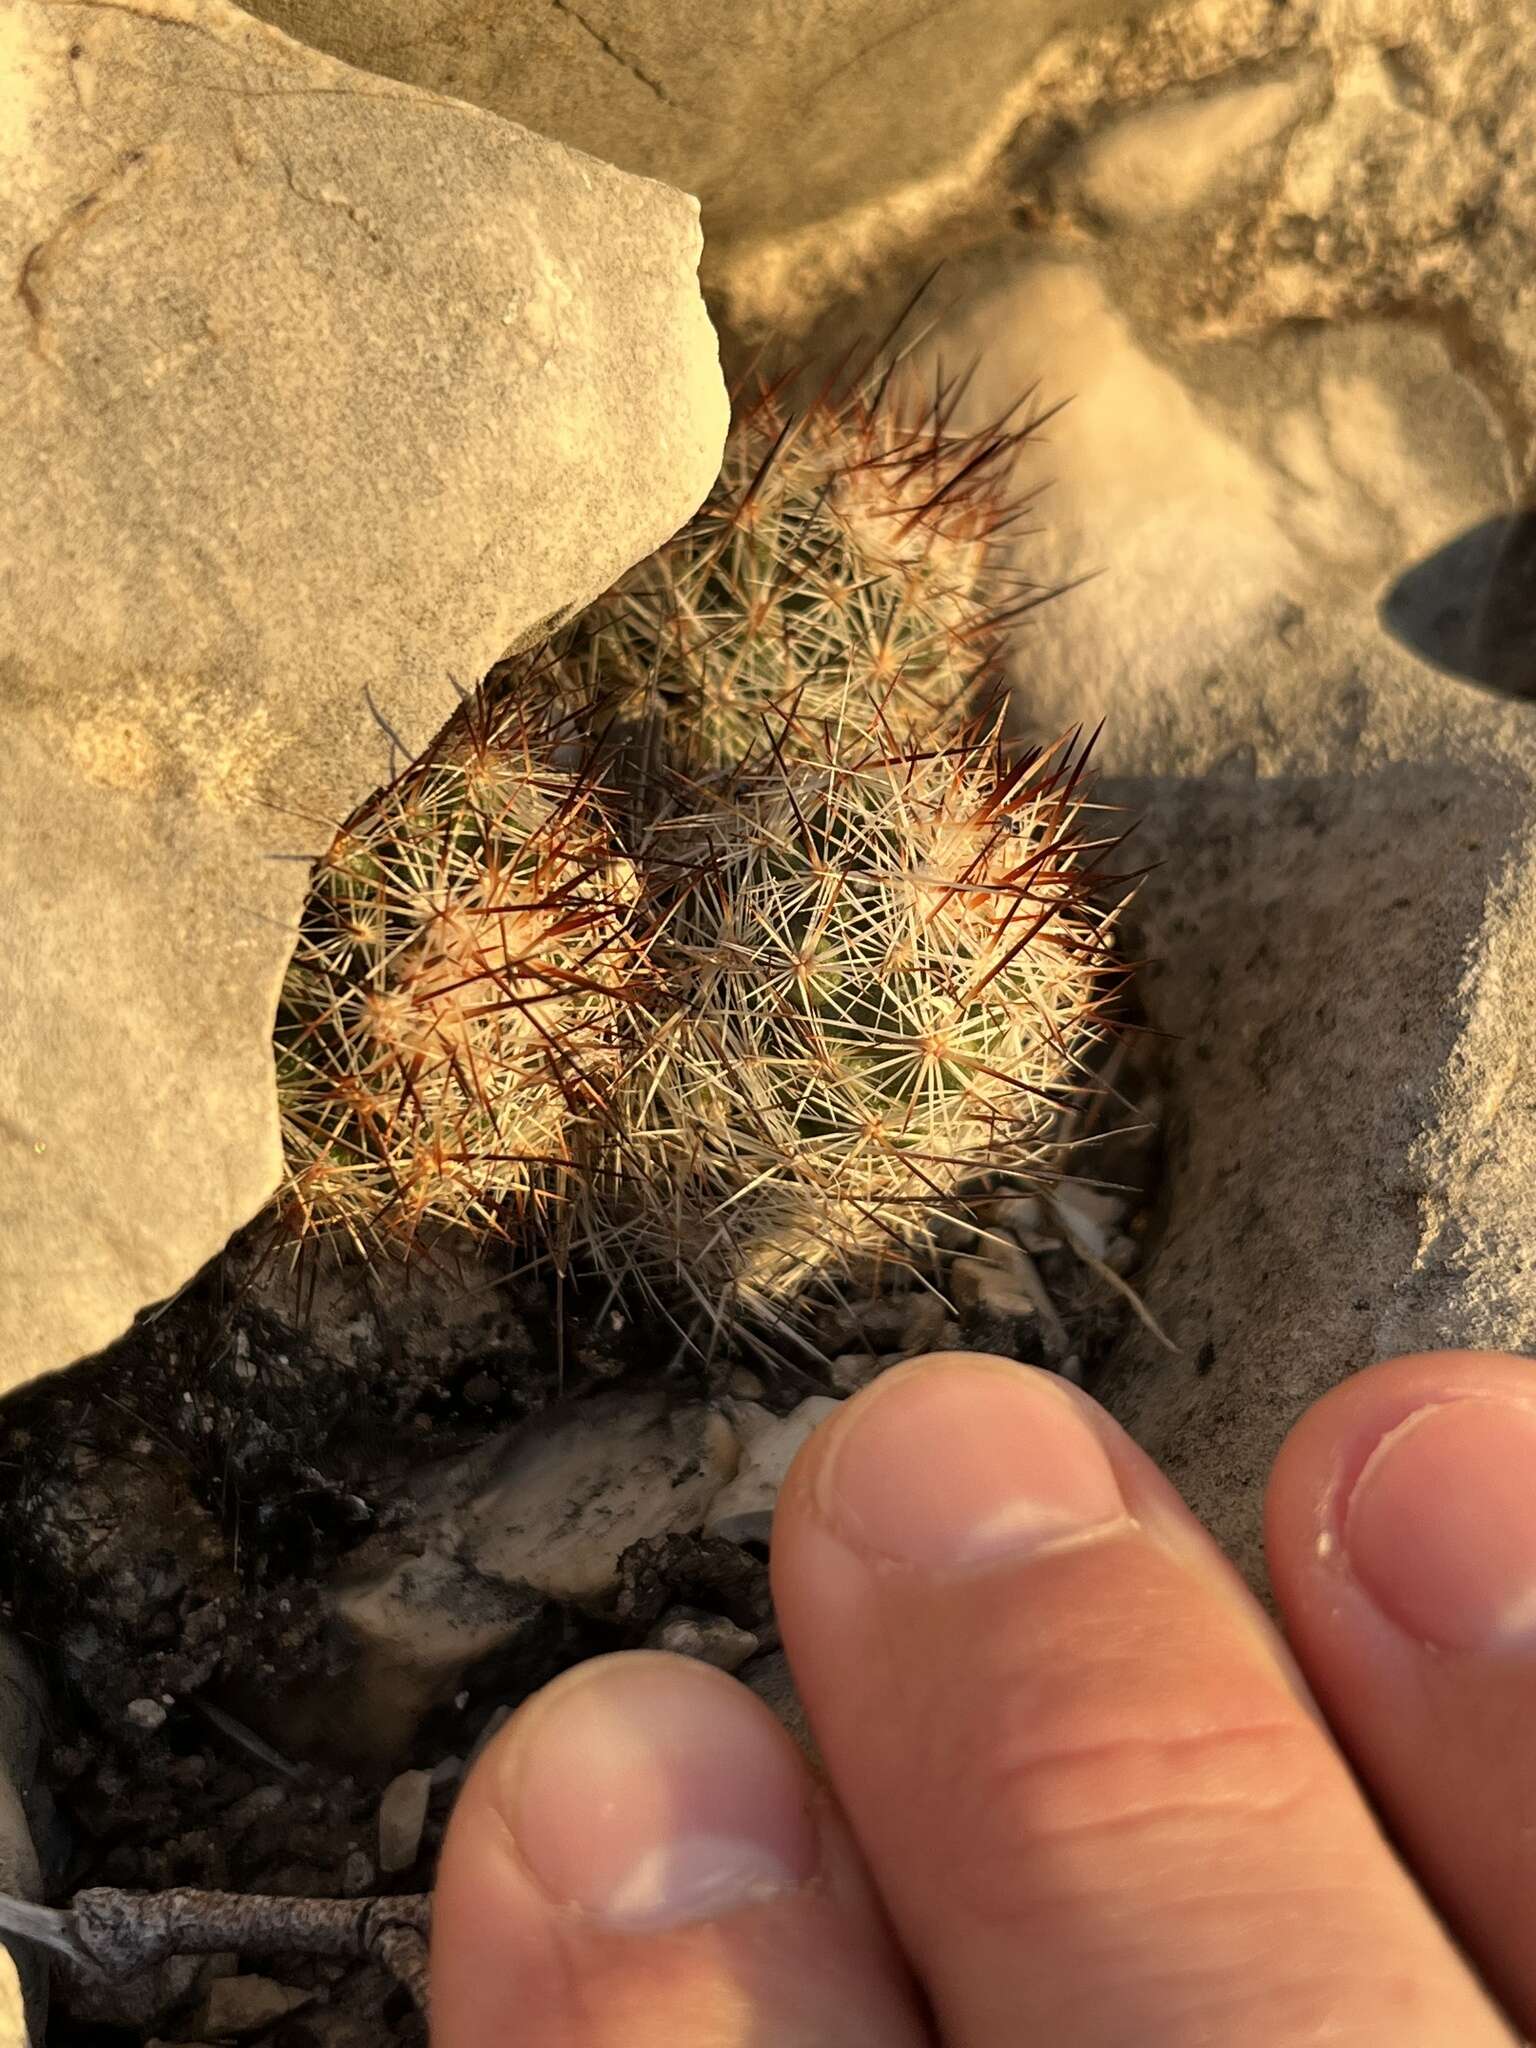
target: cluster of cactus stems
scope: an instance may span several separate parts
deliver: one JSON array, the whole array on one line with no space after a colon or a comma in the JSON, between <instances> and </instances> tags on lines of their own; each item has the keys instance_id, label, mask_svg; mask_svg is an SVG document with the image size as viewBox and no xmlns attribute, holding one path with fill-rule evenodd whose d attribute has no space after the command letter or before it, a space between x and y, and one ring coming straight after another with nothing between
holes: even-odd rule
<instances>
[{"instance_id":1,"label":"cluster of cactus stems","mask_svg":"<svg viewBox=\"0 0 1536 2048\"><path fill-rule=\"evenodd\" d=\"M646 971L637 881L589 780L554 765L548 722L478 697L440 743L346 824L318 864L277 1012L275 1049L287 1172L278 1207L283 1230L299 1241L340 1228L376 1249L410 1244L425 1219L504 1235L507 1226L557 1230L590 1125L605 1115L615 1080L624 1012Z\"/></svg>"},{"instance_id":2,"label":"cluster of cactus stems","mask_svg":"<svg viewBox=\"0 0 1536 2048\"><path fill-rule=\"evenodd\" d=\"M506 1239L563 1272L573 1265L665 1309L692 1343L712 1349L727 1328L810 1344L804 1303L925 1255L938 1220L968 1188L1039 1186L1059 1170L1061 1116L1082 1094L1120 979L1106 837L1082 779L1092 741L1018 751L1002 735L998 664L1018 619L1050 593L1009 571L1006 554L1030 500L1008 490L1015 453L1045 416L964 435L950 429L962 385L917 396L900 359L791 411L780 379L737 407L720 478L693 521L545 645L495 670L427 754L345 824L318 866L278 1013L276 1043L287 1174L275 1214L288 1241L346 1231L360 1247L410 1246L428 1218Z\"/></svg>"}]
</instances>

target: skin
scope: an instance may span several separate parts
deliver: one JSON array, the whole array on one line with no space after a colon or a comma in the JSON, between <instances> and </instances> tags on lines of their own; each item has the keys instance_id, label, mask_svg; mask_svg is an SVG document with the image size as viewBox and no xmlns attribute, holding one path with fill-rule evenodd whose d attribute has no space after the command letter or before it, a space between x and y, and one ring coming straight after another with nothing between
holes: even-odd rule
<instances>
[{"instance_id":1,"label":"skin","mask_svg":"<svg viewBox=\"0 0 1536 2048\"><path fill-rule=\"evenodd\" d=\"M1266 1544L1283 1637L1154 1465L1089 1397L1032 1369L956 1353L912 1361L858 1394L802 1449L779 1499L772 1549L773 1592L786 1646L824 1763L819 1775L735 1678L661 1653L631 1652L581 1665L525 1704L487 1751L463 1790L443 1849L434 1919L432 2048L1206 2048L1505 2048L1536 2031L1536 1744L1536 1374L1529 1359L1448 1351L1379 1363L1330 1390L1290 1431L1266 1490ZM759 1879L744 1898L719 1891L731 1867Z\"/></svg>"}]
</instances>

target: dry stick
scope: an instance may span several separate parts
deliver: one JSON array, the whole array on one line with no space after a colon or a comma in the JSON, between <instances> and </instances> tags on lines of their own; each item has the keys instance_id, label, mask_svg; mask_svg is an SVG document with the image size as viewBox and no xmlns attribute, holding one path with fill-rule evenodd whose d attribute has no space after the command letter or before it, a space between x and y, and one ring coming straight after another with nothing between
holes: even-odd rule
<instances>
[{"instance_id":1,"label":"dry stick","mask_svg":"<svg viewBox=\"0 0 1536 2048\"><path fill-rule=\"evenodd\" d=\"M67 1910L49 1909L0 1893L0 1929L41 1942L65 1955L76 1967L117 1980L178 1954L283 1952L379 1961L404 1984L423 2013L428 2010L428 1938L431 1914L431 1894L341 1900L235 1894L176 1888L157 1893L136 1893L109 1886L79 1890Z\"/></svg>"}]
</instances>

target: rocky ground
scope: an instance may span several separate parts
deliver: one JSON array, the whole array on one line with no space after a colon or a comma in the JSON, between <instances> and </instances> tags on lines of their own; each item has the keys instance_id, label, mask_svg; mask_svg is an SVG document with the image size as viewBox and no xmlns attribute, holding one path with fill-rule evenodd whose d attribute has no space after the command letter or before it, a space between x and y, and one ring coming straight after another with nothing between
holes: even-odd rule
<instances>
[{"instance_id":1,"label":"rocky ground","mask_svg":"<svg viewBox=\"0 0 1536 2048\"><path fill-rule=\"evenodd\" d=\"M1108 1077L1115 1091L1053 1204L1003 1198L953 1235L928 1284L825 1313L825 1367L777 1366L745 1348L705 1370L681 1360L667 1330L518 1273L512 1255L433 1246L440 1267L370 1269L355 1258L266 1263L258 1225L99 1359L10 1397L0 1455L0 1533L5 1616L45 1670L53 1700L36 1825L52 1898L95 1883L154 1890L175 1885L329 1898L426 1890L453 1795L478 1748L530 1690L584 1656L649 1642L737 1670L808 1741L779 1646L767 1584L767 1542L775 1489L798 1443L835 1403L902 1356L939 1347L1003 1350L1095 1384L1127 1320L1154 1213L1156 1080L1152 1041L1129 1039ZM347 2048L423 2036L407 1995L377 1968L275 1954L182 1959L106 1989L57 1972L48 2040L53 2048L242 2040L272 2048Z\"/></svg>"}]
</instances>

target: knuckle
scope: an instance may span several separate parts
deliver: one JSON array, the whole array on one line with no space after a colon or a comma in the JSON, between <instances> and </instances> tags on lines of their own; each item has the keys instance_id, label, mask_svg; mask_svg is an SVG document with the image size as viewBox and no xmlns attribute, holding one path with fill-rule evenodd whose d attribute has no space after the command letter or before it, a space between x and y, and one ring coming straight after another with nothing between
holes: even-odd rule
<instances>
[{"instance_id":1,"label":"knuckle","mask_svg":"<svg viewBox=\"0 0 1536 2048\"><path fill-rule=\"evenodd\" d=\"M993 1710L973 1743L940 1779L940 1809L949 1813L951 1876L971 1912L1009 1917L1084 1893L1130 1893L1150 1885L1202 1888L1214 1865L1259 1859L1280 1834L1308 1834L1312 1809L1326 1796L1325 1753L1315 1730L1292 1714L1238 1723L1209 1721L1159 1727L1148 1710L1138 1726L1134 1702L1115 1714L1047 1717Z\"/></svg>"}]
</instances>

